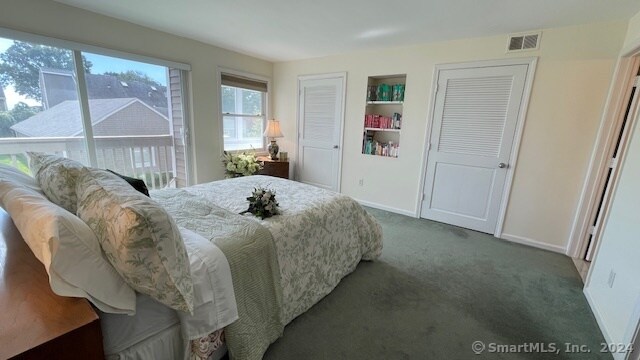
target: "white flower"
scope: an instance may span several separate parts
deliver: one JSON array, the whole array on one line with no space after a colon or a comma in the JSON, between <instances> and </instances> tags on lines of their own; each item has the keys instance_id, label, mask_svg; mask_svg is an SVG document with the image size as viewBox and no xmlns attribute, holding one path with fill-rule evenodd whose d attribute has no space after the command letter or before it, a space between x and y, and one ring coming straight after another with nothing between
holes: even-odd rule
<instances>
[{"instance_id":1,"label":"white flower","mask_svg":"<svg viewBox=\"0 0 640 360\"><path fill-rule=\"evenodd\" d=\"M236 169L236 165L234 163L230 162L227 165L227 169L228 171L235 172Z\"/></svg>"}]
</instances>

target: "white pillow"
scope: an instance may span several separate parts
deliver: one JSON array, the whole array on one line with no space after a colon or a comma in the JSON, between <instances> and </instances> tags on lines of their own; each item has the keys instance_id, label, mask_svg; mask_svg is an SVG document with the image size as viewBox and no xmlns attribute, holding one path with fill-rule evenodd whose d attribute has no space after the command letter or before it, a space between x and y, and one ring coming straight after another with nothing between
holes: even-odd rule
<instances>
[{"instance_id":1,"label":"white pillow","mask_svg":"<svg viewBox=\"0 0 640 360\"><path fill-rule=\"evenodd\" d=\"M39 186L34 178L22 172L14 167L4 164L0 164L0 179L10 180L23 186L36 191L42 194L42 190Z\"/></svg>"},{"instance_id":2,"label":"white pillow","mask_svg":"<svg viewBox=\"0 0 640 360\"><path fill-rule=\"evenodd\" d=\"M0 200L3 207L11 216L16 226L36 257L43 263L48 273L52 290L57 294L62 296L86 298L102 311L108 313L135 314L135 293L124 281L102 254L97 238L90 228L79 218L60 207L52 203L41 194L10 181L0 179Z\"/></svg>"}]
</instances>

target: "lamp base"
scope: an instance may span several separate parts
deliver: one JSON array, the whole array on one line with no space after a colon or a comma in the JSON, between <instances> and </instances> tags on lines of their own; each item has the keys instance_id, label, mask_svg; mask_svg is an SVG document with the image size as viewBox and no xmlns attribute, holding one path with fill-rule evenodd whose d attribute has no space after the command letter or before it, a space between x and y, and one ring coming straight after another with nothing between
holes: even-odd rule
<instances>
[{"instance_id":1,"label":"lamp base","mask_svg":"<svg viewBox=\"0 0 640 360\"><path fill-rule=\"evenodd\" d=\"M278 160L278 159L277 155L279 151L279 147L275 140L271 140L271 142L268 146L268 151L270 155L271 160Z\"/></svg>"}]
</instances>

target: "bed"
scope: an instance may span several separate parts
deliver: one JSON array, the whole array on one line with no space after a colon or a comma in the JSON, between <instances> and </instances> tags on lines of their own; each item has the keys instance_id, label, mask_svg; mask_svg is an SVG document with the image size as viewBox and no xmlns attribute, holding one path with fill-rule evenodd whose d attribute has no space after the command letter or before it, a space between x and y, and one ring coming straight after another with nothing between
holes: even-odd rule
<instances>
[{"instance_id":1,"label":"bed","mask_svg":"<svg viewBox=\"0 0 640 360\"><path fill-rule=\"evenodd\" d=\"M215 323L225 325L210 332L204 324L208 315L195 308L193 315L171 309L145 295L136 294L136 312L134 316L100 312L105 354L108 359L157 358L219 359L227 350L232 359L260 359L269 345L282 334L284 326L311 307L334 289L343 277L353 271L361 260L375 260L382 252L382 232L378 223L354 200L346 196L289 180L259 175L217 181L185 188L151 191L151 198L165 208L181 229L194 273L194 256L204 251L224 253L233 282L226 284L222 274L208 292L209 302L216 302L218 306L233 300L237 307L222 315L217 314ZM282 211L280 215L261 220L250 214L240 215L247 207L246 198L256 186L274 189ZM202 261L198 271L212 273L216 270L202 266L213 262ZM185 234L193 234L197 241L190 243ZM204 296L196 291L196 301Z\"/></svg>"},{"instance_id":2,"label":"bed","mask_svg":"<svg viewBox=\"0 0 640 360\"><path fill-rule=\"evenodd\" d=\"M151 196L167 208L178 224L198 233L207 238L212 238L211 220L207 219L213 205L222 208L231 218L257 223L270 231L274 242L280 280L282 298L280 306L282 327L304 312L333 290L342 278L354 270L360 260L372 260L378 257L382 250L382 233L379 224L357 203L350 197L308 185L284 179L258 175L224 180L194 186L184 189L169 189L152 192ZM280 215L262 220L249 214L242 216L237 214L247 209L246 197L256 186L275 190L281 209ZM260 358L270 343L281 335L281 329L272 329L271 337L264 337L259 334L251 334L238 345L240 351L230 344L230 353L239 358ZM230 260L231 270L235 279L234 266L241 266ZM262 339L262 344L256 345L256 337ZM236 297L242 289L236 289ZM252 343L248 350L246 343ZM251 324L251 329L258 325Z\"/></svg>"}]
</instances>

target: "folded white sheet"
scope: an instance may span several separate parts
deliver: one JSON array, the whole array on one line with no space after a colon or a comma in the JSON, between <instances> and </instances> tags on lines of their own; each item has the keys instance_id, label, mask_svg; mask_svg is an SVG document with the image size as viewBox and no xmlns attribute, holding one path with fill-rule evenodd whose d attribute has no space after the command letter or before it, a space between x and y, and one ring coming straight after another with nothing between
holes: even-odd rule
<instances>
[{"instance_id":1,"label":"folded white sheet","mask_svg":"<svg viewBox=\"0 0 640 360\"><path fill-rule=\"evenodd\" d=\"M177 312L181 323L183 338L190 340L199 338L207 335L232 323L238 319L238 314L229 264L224 254L217 246L200 235L183 228L179 228L184 241L190 262L192 280L194 285L194 308L193 315L181 311Z\"/></svg>"}]
</instances>

